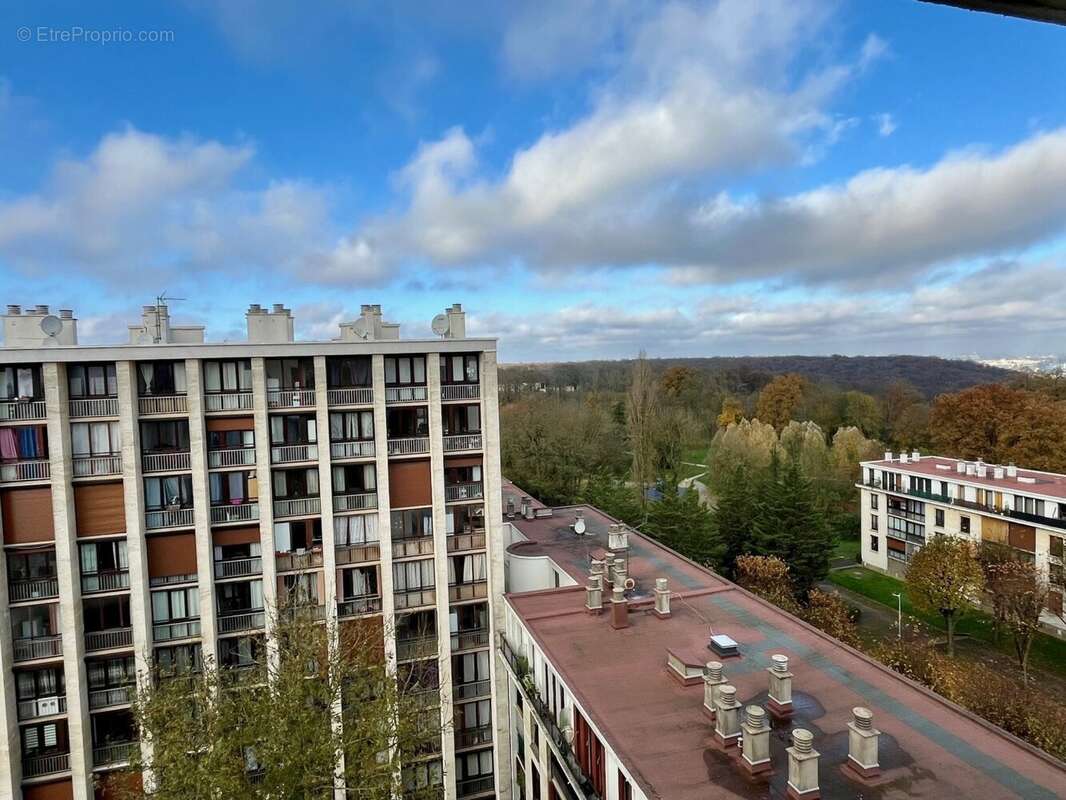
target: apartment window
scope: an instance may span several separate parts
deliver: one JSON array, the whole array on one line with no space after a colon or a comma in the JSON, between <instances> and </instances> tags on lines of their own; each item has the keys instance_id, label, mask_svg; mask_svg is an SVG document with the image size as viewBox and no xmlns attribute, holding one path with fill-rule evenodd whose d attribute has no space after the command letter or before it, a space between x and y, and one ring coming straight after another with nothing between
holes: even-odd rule
<instances>
[{"instance_id":1,"label":"apartment window","mask_svg":"<svg viewBox=\"0 0 1066 800\"><path fill-rule=\"evenodd\" d=\"M329 414L330 430L330 438L331 442L362 441L373 440L374 436L373 413L369 411L333 412Z\"/></svg>"},{"instance_id":2,"label":"apartment window","mask_svg":"<svg viewBox=\"0 0 1066 800\"><path fill-rule=\"evenodd\" d=\"M393 541L408 539L414 539L432 536L432 508L420 508L391 512L391 536Z\"/></svg>"},{"instance_id":3,"label":"apartment window","mask_svg":"<svg viewBox=\"0 0 1066 800\"><path fill-rule=\"evenodd\" d=\"M459 781L470 780L481 777L492 776L493 770L492 749L456 755L456 764Z\"/></svg>"},{"instance_id":4,"label":"apartment window","mask_svg":"<svg viewBox=\"0 0 1066 800\"><path fill-rule=\"evenodd\" d=\"M379 542L379 537L376 513L350 516L334 516L334 530L335 542L336 546L357 545Z\"/></svg>"},{"instance_id":5,"label":"apartment window","mask_svg":"<svg viewBox=\"0 0 1066 800\"><path fill-rule=\"evenodd\" d=\"M137 379L139 396L158 396L181 395L186 394L187 387L184 361L175 362L137 362Z\"/></svg>"},{"instance_id":6,"label":"apartment window","mask_svg":"<svg viewBox=\"0 0 1066 800\"><path fill-rule=\"evenodd\" d=\"M457 721L456 730L469 730L491 725L491 705L489 700L481 700L470 703L458 704L456 708Z\"/></svg>"},{"instance_id":7,"label":"apartment window","mask_svg":"<svg viewBox=\"0 0 1066 800\"><path fill-rule=\"evenodd\" d=\"M970 533L970 518L967 516L960 516L960 531L963 533Z\"/></svg>"},{"instance_id":8,"label":"apartment window","mask_svg":"<svg viewBox=\"0 0 1066 800\"><path fill-rule=\"evenodd\" d=\"M899 517L889 516L887 522L887 529L899 538L906 538L908 537L917 538L924 541L924 525L919 523L898 518Z\"/></svg>"},{"instance_id":9,"label":"apartment window","mask_svg":"<svg viewBox=\"0 0 1066 800\"><path fill-rule=\"evenodd\" d=\"M393 563L394 591L399 592L412 591L433 588L435 584L434 563L432 559L427 559Z\"/></svg>"},{"instance_id":10,"label":"apartment window","mask_svg":"<svg viewBox=\"0 0 1066 800\"><path fill-rule=\"evenodd\" d=\"M1014 495L1014 511L1021 512L1030 515L1041 516L1045 516L1045 502L1040 499L1018 495Z\"/></svg>"},{"instance_id":11,"label":"apartment window","mask_svg":"<svg viewBox=\"0 0 1066 800\"><path fill-rule=\"evenodd\" d=\"M1062 559L1064 556L1064 544L1066 541L1062 536L1049 535L1049 555L1055 558Z\"/></svg>"},{"instance_id":12,"label":"apartment window","mask_svg":"<svg viewBox=\"0 0 1066 800\"><path fill-rule=\"evenodd\" d=\"M218 654L220 665L227 667L248 667L257 664L261 656L263 647L263 638L259 636L248 636L220 639L218 643Z\"/></svg>"},{"instance_id":13,"label":"apartment window","mask_svg":"<svg viewBox=\"0 0 1066 800\"><path fill-rule=\"evenodd\" d=\"M126 539L101 542L81 543L79 548L81 567L81 573L83 577L83 586L85 591L91 591L99 589L99 576L127 571L129 567L128 562Z\"/></svg>"},{"instance_id":14,"label":"apartment window","mask_svg":"<svg viewBox=\"0 0 1066 800\"><path fill-rule=\"evenodd\" d=\"M88 685L90 690L95 690L124 687L134 685L136 681L135 656L129 655L97 660L87 660L86 665Z\"/></svg>"},{"instance_id":15,"label":"apartment window","mask_svg":"<svg viewBox=\"0 0 1066 800\"><path fill-rule=\"evenodd\" d=\"M41 580L57 577L56 566L56 558L54 550L28 552L10 551L7 555L7 562L8 578L9 582Z\"/></svg>"},{"instance_id":16,"label":"apartment window","mask_svg":"<svg viewBox=\"0 0 1066 800\"><path fill-rule=\"evenodd\" d=\"M283 597L278 599L281 605L316 605L320 604L319 593L319 573L302 573L300 574L291 574L282 576Z\"/></svg>"},{"instance_id":17,"label":"apartment window","mask_svg":"<svg viewBox=\"0 0 1066 800\"><path fill-rule=\"evenodd\" d=\"M22 701L34 700L38 698L54 697L65 695L65 679L62 667L47 667L30 671L15 671L17 700Z\"/></svg>"},{"instance_id":18,"label":"apartment window","mask_svg":"<svg viewBox=\"0 0 1066 800\"><path fill-rule=\"evenodd\" d=\"M911 476L910 480L912 490L928 494L932 494L932 481L930 478L926 478Z\"/></svg>"},{"instance_id":19,"label":"apartment window","mask_svg":"<svg viewBox=\"0 0 1066 800\"><path fill-rule=\"evenodd\" d=\"M58 604L49 604L10 608L10 614L12 625L13 639L18 640L32 639L52 636L58 634L58 618L59 608Z\"/></svg>"},{"instance_id":20,"label":"apartment window","mask_svg":"<svg viewBox=\"0 0 1066 800\"><path fill-rule=\"evenodd\" d=\"M619 800L633 800L633 792L631 783L626 778L620 770L617 772L618 782L618 792Z\"/></svg>"},{"instance_id":21,"label":"apartment window","mask_svg":"<svg viewBox=\"0 0 1066 800\"><path fill-rule=\"evenodd\" d=\"M193 501L191 475L177 475L162 477L144 477L145 497L146 510L159 510L168 509L173 507L186 508L192 507Z\"/></svg>"},{"instance_id":22,"label":"apartment window","mask_svg":"<svg viewBox=\"0 0 1066 800\"><path fill-rule=\"evenodd\" d=\"M195 587L181 589L157 591L151 593L153 623L160 624L199 619L199 590Z\"/></svg>"},{"instance_id":23,"label":"apartment window","mask_svg":"<svg viewBox=\"0 0 1066 800\"><path fill-rule=\"evenodd\" d=\"M432 787L439 787L443 785L443 772L441 760L413 764L404 768L402 778L405 795L421 796L424 791Z\"/></svg>"},{"instance_id":24,"label":"apartment window","mask_svg":"<svg viewBox=\"0 0 1066 800\"><path fill-rule=\"evenodd\" d=\"M453 607L449 610L449 631L453 633L488 630L488 613L486 604L471 604Z\"/></svg>"},{"instance_id":25,"label":"apartment window","mask_svg":"<svg viewBox=\"0 0 1066 800\"><path fill-rule=\"evenodd\" d=\"M445 469L444 473L446 485L451 485L471 483L476 483L482 481L482 469L480 465L473 466L451 467Z\"/></svg>"},{"instance_id":26,"label":"apartment window","mask_svg":"<svg viewBox=\"0 0 1066 800\"><path fill-rule=\"evenodd\" d=\"M307 469L283 470L274 470L273 476L274 499L289 499L313 497L319 496L318 468L309 468Z\"/></svg>"},{"instance_id":27,"label":"apartment window","mask_svg":"<svg viewBox=\"0 0 1066 800\"><path fill-rule=\"evenodd\" d=\"M208 474L211 506L230 505L239 505L256 500L258 484L252 473L248 471L234 471L230 472L213 472Z\"/></svg>"},{"instance_id":28,"label":"apartment window","mask_svg":"<svg viewBox=\"0 0 1066 800\"><path fill-rule=\"evenodd\" d=\"M214 561L219 562L256 558L261 556L261 545L258 541L240 544L214 545L213 549L214 557Z\"/></svg>"},{"instance_id":29,"label":"apartment window","mask_svg":"<svg viewBox=\"0 0 1066 800\"><path fill-rule=\"evenodd\" d=\"M869 539L870 548L871 552L879 552L879 537L871 535Z\"/></svg>"},{"instance_id":30,"label":"apartment window","mask_svg":"<svg viewBox=\"0 0 1066 800\"><path fill-rule=\"evenodd\" d=\"M252 391L252 381L251 362L247 360L226 360L224 361L206 361L203 366L204 378L204 392L210 394L248 392Z\"/></svg>"},{"instance_id":31,"label":"apartment window","mask_svg":"<svg viewBox=\"0 0 1066 800\"><path fill-rule=\"evenodd\" d=\"M187 420L170 420L166 421L152 421L140 423L142 453L159 453L188 452L190 448L189 427Z\"/></svg>"},{"instance_id":32,"label":"apartment window","mask_svg":"<svg viewBox=\"0 0 1066 800\"><path fill-rule=\"evenodd\" d=\"M371 359L367 357L353 356L355 357L332 357L327 359L327 384L329 388L343 388L368 387L372 385L372 378Z\"/></svg>"},{"instance_id":33,"label":"apartment window","mask_svg":"<svg viewBox=\"0 0 1066 800\"><path fill-rule=\"evenodd\" d=\"M903 491L903 477L901 474L892 472L884 472L885 486L889 491Z\"/></svg>"},{"instance_id":34,"label":"apartment window","mask_svg":"<svg viewBox=\"0 0 1066 800\"><path fill-rule=\"evenodd\" d=\"M484 532L484 507L480 505L454 505L448 507L445 514L446 528L446 534Z\"/></svg>"},{"instance_id":35,"label":"apartment window","mask_svg":"<svg viewBox=\"0 0 1066 800\"><path fill-rule=\"evenodd\" d=\"M68 752L66 722L47 722L42 723L26 725L21 728L22 753L26 757L31 757Z\"/></svg>"},{"instance_id":36,"label":"apartment window","mask_svg":"<svg viewBox=\"0 0 1066 800\"><path fill-rule=\"evenodd\" d=\"M399 357L387 357L384 360L386 386L422 385L426 384L425 356L403 356Z\"/></svg>"},{"instance_id":37,"label":"apartment window","mask_svg":"<svg viewBox=\"0 0 1066 800\"><path fill-rule=\"evenodd\" d=\"M341 584L342 596L344 600L349 600L366 597L375 597L379 595L378 574L376 567L367 566L342 571L342 579Z\"/></svg>"},{"instance_id":38,"label":"apartment window","mask_svg":"<svg viewBox=\"0 0 1066 800\"><path fill-rule=\"evenodd\" d=\"M29 425L0 428L0 461L38 460L48 458L48 441L46 425Z\"/></svg>"},{"instance_id":39,"label":"apartment window","mask_svg":"<svg viewBox=\"0 0 1066 800\"><path fill-rule=\"evenodd\" d=\"M872 493L870 495L870 508L873 510L877 510L879 507L879 495Z\"/></svg>"},{"instance_id":40,"label":"apartment window","mask_svg":"<svg viewBox=\"0 0 1066 800\"><path fill-rule=\"evenodd\" d=\"M36 366L6 366L0 368L0 401L12 401L21 399L30 400L39 400L44 398L43 384L41 378L40 368Z\"/></svg>"},{"instance_id":41,"label":"apartment window","mask_svg":"<svg viewBox=\"0 0 1066 800\"><path fill-rule=\"evenodd\" d=\"M333 493L338 494L355 494L372 492L376 491L376 468L374 464L362 464L360 465L345 465L332 467L332 475Z\"/></svg>"},{"instance_id":42,"label":"apartment window","mask_svg":"<svg viewBox=\"0 0 1066 800\"><path fill-rule=\"evenodd\" d=\"M451 405L442 407L442 427L444 435L454 435L470 433L477 433L481 431L480 405L475 404L470 405Z\"/></svg>"},{"instance_id":43,"label":"apartment window","mask_svg":"<svg viewBox=\"0 0 1066 800\"><path fill-rule=\"evenodd\" d=\"M270 418L271 445L299 444L308 444L317 442L317 426L315 418L310 415L275 415Z\"/></svg>"},{"instance_id":44,"label":"apartment window","mask_svg":"<svg viewBox=\"0 0 1066 800\"><path fill-rule=\"evenodd\" d=\"M186 674L194 672L199 672L202 668L202 652L200 643L189 643L155 648L155 659L160 672L165 675ZM230 640L220 639L219 644L220 655L223 648L223 643Z\"/></svg>"},{"instance_id":45,"label":"apartment window","mask_svg":"<svg viewBox=\"0 0 1066 800\"><path fill-rule=\"evenodd\" d=\"M322 544L321 518L314 519L275 523L274 530L275 552L280 553L285 553L310 550L320 548Z\"/></svg>"},{"instance_id":46,"label":"apartment window","mask_svg":"<svg viewBox=\"0 0 1066 800\"><path fill-rule=\"evenodd\" d=\"M130 627L131 623L130 606L130 600L128 595L89 599L84 601L84 623L86 632L97 632Z\"/></svg>"},{"instance_id":47,"label":"apartment window","mask_svg":"<svg viewBox=\"0 0 1066 800\"><path fill-rule=\"evenodd\" d=\"M945 511L942 509L935 509L935 526L941 528L945 526Z\"/></svg>"},{"instance_id":48,"label":"apartment window","mask_svg":"<svg viewBox=\"0 0 1066 800\"><path fill-rule=\"evenodd\" d=\"M446 384L467 383L477 383L479 379L478 354L466 354L464 355L441 356L440 364L441 372L441 382Z\"/></svg>"},{"instance_id":49,"label":"apartment window","mask_svg":"<svg viewBox=\"0 0 1066 800\"><path fill-rule=\"evenodd\" d=\"M265 364L266 383L268 391L307 389L314 389L314 371L312 359L289 358L287 359L268 359Z\"/></svg>"},{"instance_id":50,"label":"apartment window","mask_svg":"<svg viewBox=\"0 0 1066 800\"><path fill-rule=\"evenodd\" d=\"M487 562L485 553L474 553L448 557L448 577L450 585L479 583L487 580Z\"/></svg>"},{"instance_id":51,"label":"apartment window","mask_svg":"<svg viewBox=\"0 0 1066 800\"><path fill-rule=\"evenodd\" d=\"M490 680L490 655L488 650L475 651L477 652L456 655L452 656L453 682L458 685Z\"/></svg>"},{"instance_id":52,"label":"apartment window","mask_svg":"<svg viewBox=\"0 0 1066 800\"><path fill-rule=\"evenodd\" d=\"M254 429L242 430L208 431L208 450L238 449L254 447Z\"/></svg>"},{"instance_id":53,"label":"apartment window","mask_svg":"<svg viewBox=\"0 0 1066 800\"><path fill-rule=\"evenodd\" d=\"M72 453L73 457L118 455L121 451L120 423L116 421L109 422L83 422L71 424L71 439Z\"/></svg>"},{"instance_id":54,"label":"apartment window","mask_svg":"<svg viewBox=\"0 0 1066 800\"><path fill-rule=\"evenodd\" d=\"M389 439L429 436L428 409L424 406L404 408L389 408L386 413L387 435Z\"/></svg>"},{"instance_id":55,"label":"apartment window","mask_svg":"<svg viewBox=\"0 0 1066 800\"><path fill-rule=\"evenodd\" d=\"M219 615L226 615L263 610L264 606L262 580L220 583L216 584L216 601Z\"/></svg>"},{"instance_id":56,"label":"apartment window","mask_svg":"<svg viewBox=\"0 0 1066 800\"><path fill-rule=\"evenodd\" d=\"M879 519L877 515L873 514L870 518L870 529L874 531L879 530Z\"/></svg>"},{"instance_id":57,"label":"apartment window","mask_svg":"<svg viewBox=\"0 0 1066 800\"><path fill-rule=\"evenodd\" d=\"M116 366L112 363L105 364L69 365L67 369L69 394L72 399L111 398L117 397L118 390L117 383Z\"/></svg>"}]
</instances>

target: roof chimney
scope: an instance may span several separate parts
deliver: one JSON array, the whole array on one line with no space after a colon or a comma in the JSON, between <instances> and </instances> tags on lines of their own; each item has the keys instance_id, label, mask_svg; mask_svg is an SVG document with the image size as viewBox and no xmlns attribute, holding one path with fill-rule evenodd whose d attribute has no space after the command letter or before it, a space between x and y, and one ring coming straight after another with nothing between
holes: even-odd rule
<instances>
[{"instance_id":1,"label":"roof chimney","mask_svg":"<svg viewBox=\"0 0 1066 800\"><path fill-rule=\"evenodd\" d=\"M1003 479L1005 476L1005 469L1001 466L996 466L993 471L993 475L995 479Z\"/></svg>"},{"instance_id":2,"label":"roof chimney","mask_svg":"<svg viewBox=\"0 0 1066 800\"><path fill-rule=\"evenodd\" d=\"M899 456L899 463L904 464L908 463L908 453L902 452Z\"/></svg>"},{"instance_id":3,"label":"roof chimney","mask_svg":"<svg viewBox=\"0 0 1066 800\"><path fill-rule=\"evenodd\" d=\"M667 578L657 578L655 588L655 605L654 612L657 617L662 618L667 618L671 615L670 606L670 592L668 588L668 582Z\"/></svg>"},{"instance_id":4,"label":"roof chimney","mask_svg":"<svg viewBox=\"0 0 1066 800\"><path fill-rule=\"evenodd\" d=\"M744 720L741 726L742 734L742 749L741 760L743 765L750 775L760 774L771 770L770 745L770 729L765 710L757 705L750 705L745 708Z\"/></svg>"},{"instance_id":5,"label":"roof chimney","mask_svg":"<svg viewBox=\"0 0 1066 800\"><path fill-rule=\"evenodd\" d=\"M7 315L19 315L22 313L20 305L16 304L8 304L7 307Z\"/></svg>"},{"instance_id":6,"label":"roof chimney","mask_svg":"<svg viewBox=\"0 0 1066 800\"><path fill-rule=\"evenodd\" d=\"M722 747L729 748L737 745L741 734L740 721L740 713L741 705L736 699L736 688L728 683L719 688L716 704L715 725L715 738Z\"/></svg>"},{"instance_id":7,"label":"roof chimney","mask_svg":"<svg viewBox=\"0 0 1066 800\"><path fill-rule=\"evenodd\" d=\"M628 549L628 533L623 525L619 524L611 524L608 533L608 547L613 551L620 551Z\"/></svg>"},{"instance_id":8,"label":"roof chimney","mask_svg":"<svg viewBox=\"0 0 1066 800\"><path fill-rule=\"evenodd\" d=\"M602 598L603 592L601 575L597 574L593 574L589 576L589 581L586 590L586 607L589 613L597 615L602 613L603 607Z\"/></svg>"},{"instance_id":9,"label":"roof chimney","mask_svg":"<svg viewBox=\"0 0 1066 800\"><path fill-rule=\"evenodd\" d=\"M615 555L611 552L607 552L604 557L605 578L608 583L613 584L615 579L614 577L615 565Z\"/></svg>"},{"instance_id":10,"label":"roof chimney","mask_svg":"<svg viewBox=\"0 0 1066 800\"><path fill-rule=\"evenodd\" d=\"M1017 477L1017 466L1012 462L1007 465L1006 469L1006 473L1007 477L1012 478Z\"/></svg>"},{"instance_id":11,"label":"roof chimney","mask_svg":"<svg viewBox=\"0 0 1066 800\"><path fill-rule=\"evenodd\" d=\"M624 589L617 585L613 587L612 596L612 617L611 621L613 629L620 629L628 627L628 602L624 594Z\"/></svg>"},{"instance_id":12,"label":"roof chimney","mask_svg":"<svg viewBox=\"0 0 1066 800\"><path fill-rule=\"evenodd\" d=\"M853 721L848 723L849 733L849 751L846 765L859 774L862 778L873 778L880 774L878 755L878 747L880 732L872 726L872 712L864 707L856 707L852 709Z\"/></svg>"},{"instance_id":13,"label":"roof chimney","mask_svg":"<svg viewBox=\"0 0 1066 800\"><path fill-rule=\"evenodd\" d=\"M778 719L786 719L791 717L793 712L792 693L792 681L793 675L789 670L789 660L787 656L780 654L773 654L771 658L772 664L767 670L769 676L768 707L772 715Z\"/></svg>"},{"instance_id":14,"label":"roof chimney","mask_svg":"<svg viewBox=\"0 0 1066 800\"><path fill-rule=\"evenodd\" d=\"M792 731L793 745L786 749L788 756L788 771L787 796L793 800L813 800L820 797L818 775L819 753L813 749L813 734L807 729L797 728Z\"/></svg>"},{"instance_id":15,"label":"roof chimney","mask_svg":"<svg viewBox=\"0 0 1066 800\"><path fill-rule=\"evenodd\" d=\"M890 462L892 461L893 455L892 451L885 451L884 456L884 460Z\"/></svg>"},{"instance_id":16,"label":"roof chimney","mask_svg":"<svg viewBox=\"0 0 1066 800\"><path fill-rule=\"evenodd\" d=\"M294 342L294 321L291 311L280 303L274 303L271 311L264 310L260 304L251 304L246 314L247 338L249 343L264 344L274 344Z\"/></svg>"},{"instance_id":17,"label":"roof chimney","mask_svg":"<svg viewBox=\"0 0 1066 800\"><path fill-rule=\"evenodd\" d=\"M522 513L525 519L530 520L534 519L535 515L535 511L530 497L522 497Z\"/></svg>"},{"instance_id":18,"label":"roof chimney","mask_svg":"<svg viewBox=\"0 0 1066 800\"><path fill-rule=\"evenodd\" d=\"M708 661L703 669L704 689L704 712L713 720L716 715L716 705L720 688L728 683L723 674L724 668L722 663L717 661Z\"/></svg>"},{"instance_id":19,"label":"roof chimney","mask_svg":"<svg viewBox=\"0 0 1066 800\"><path fill-rule=\"evenodd\" d=\"M919 462L921 458L919 450L913 450L911 454L911 459L916 462Z\"/></svg>"},{"instance_id":20,"label":"roof chimney","mask_svg":"<svg viewBox=\"0 0 1066 800\"><path fill-rule=\"evenodd\" d=\"M456 303L444 311L448 321L448 329L447 338L456 339L461 339L465 338L465 314L460 303Z\"/></svg>"}]
</instances>

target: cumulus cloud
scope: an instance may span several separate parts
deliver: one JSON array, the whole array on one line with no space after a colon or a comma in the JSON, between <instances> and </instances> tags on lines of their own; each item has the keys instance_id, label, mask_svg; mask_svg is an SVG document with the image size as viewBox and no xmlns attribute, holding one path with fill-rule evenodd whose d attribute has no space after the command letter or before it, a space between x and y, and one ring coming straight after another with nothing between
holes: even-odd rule
<instances>
[{"instance_id":1,"label":"cumulus cloud","mask_svg":"<svg viewBox=\"0 0 1066 800\"><path fill-rule=\"evenodd\" d=\"M877 125L879 135L883 137L890 137L897 129L898 125L893 115L889 113L883 113L875 115L874 119Z\"/></svg>"}]
</instances>

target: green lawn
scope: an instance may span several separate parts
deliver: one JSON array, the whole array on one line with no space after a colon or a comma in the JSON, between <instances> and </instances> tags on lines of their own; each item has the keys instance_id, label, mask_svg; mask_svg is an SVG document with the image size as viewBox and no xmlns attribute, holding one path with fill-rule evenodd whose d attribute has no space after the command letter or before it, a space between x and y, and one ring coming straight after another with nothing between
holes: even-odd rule
<instances>
[{"instance_id":1,"label":"green lawn","mask_svg":"<svg viewBox=\"0 0 1066 800\"><path fill-rule=\"evenodd\" d=\"M897 609L897 599L892 593L902 593L902 609L905 614L912 616L935 628L943 630L945 626L941 615L916 610L908 597L906 583L888 576L860 567L835 570L828 576L831 582L893 609ZM1030 658L1032 666L1066 675L1066 642L1041 633L1033 643ZM956 633L964 634L993 646L991 619L986 613L974 612L961 619L956 626ZM999 649L1013 657L1014 653L1012 644L1007 636L1002 636Z\"/></svg>"},{"instance_id":2,"label":"green lawn","mask_svg":"<svg viewBox=\"0 0 1066 800\"><path fill-rule=\"evenodd\" d=\"M860 562L861 543L859 539L840 539L832 556L835 560L837 558L846 559L855 562Z\"/></svg>"}]
</instances>

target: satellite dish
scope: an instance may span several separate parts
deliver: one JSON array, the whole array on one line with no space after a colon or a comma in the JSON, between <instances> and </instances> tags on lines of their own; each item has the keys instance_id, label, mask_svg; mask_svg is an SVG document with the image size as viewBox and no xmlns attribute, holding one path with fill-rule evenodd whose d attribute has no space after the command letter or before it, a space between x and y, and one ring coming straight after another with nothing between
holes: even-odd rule
<instances>
[{"instance_id":1,"label":"satellite dish","mask_svg":"<svg viewBox=\"0 0 1066 800\"><path fill-rule=\"evenodd\" d=\"M357 336L363 339L367 338L369 332L367 328L366 322L362 317L354 321L352 325L352 329Z\"/></svg>"},{"instance_id":2,"label":"satellite dish","mask_svg":"<svg viewBox=\"0 0 1066 800\"><path fill-rule=\"evenodd\" d=\"M448 318L445 314L438 314L433 319L431 325L432 331L439 336L444 336L448 333L450 328Z\"/></svg>"},{"instance_id":3,"label":"satellite dish","mask_svg":"<svg viewBox=\"0 0 1066 800\"><path fill-rule=\"evenodd\" d=\"M574 530L576 534L580 535L584 534L586 530L586 526L584 518L578 518L574 524Z\"/></svg>"},{"instance_id":4,"label":"satellite dish","mask_svg":"<svg viewBox=\"0 0 1066 800\"><path fill-rule=\"evenodd\" d=\"M48 315L43 317L40 323L40 327L43 332L50 337L55 337L62 331L63 325L59 317L52 315Z\"/></svg>"}]
</instances>

